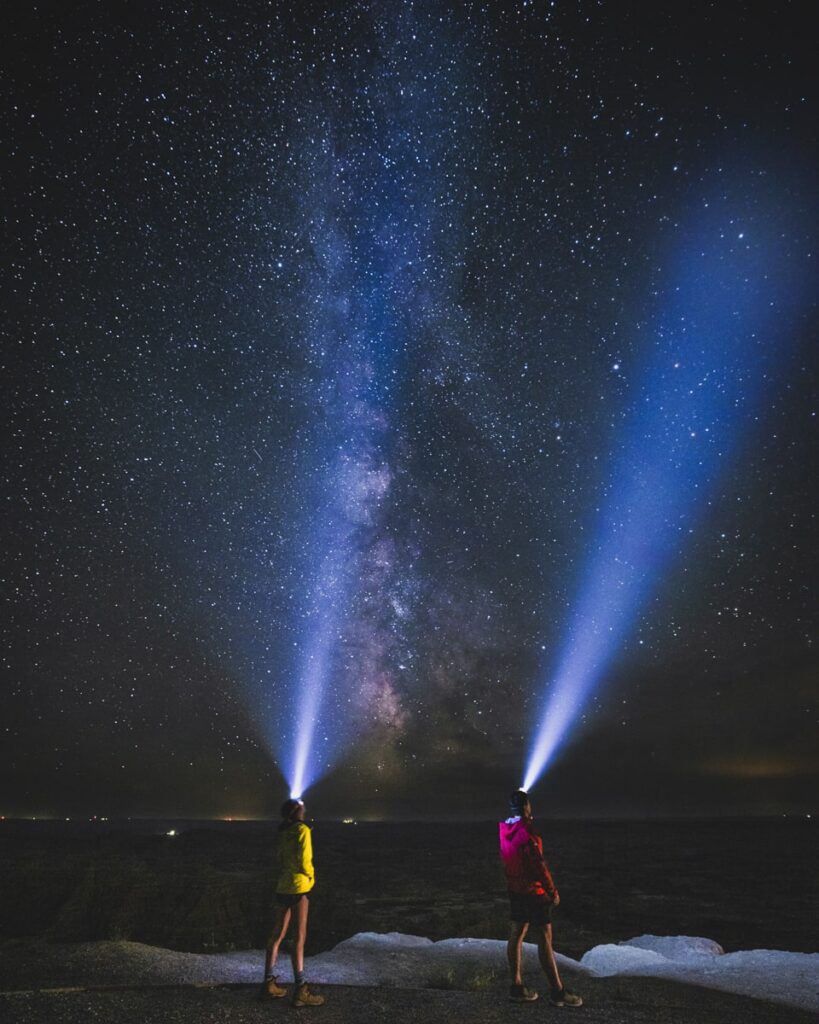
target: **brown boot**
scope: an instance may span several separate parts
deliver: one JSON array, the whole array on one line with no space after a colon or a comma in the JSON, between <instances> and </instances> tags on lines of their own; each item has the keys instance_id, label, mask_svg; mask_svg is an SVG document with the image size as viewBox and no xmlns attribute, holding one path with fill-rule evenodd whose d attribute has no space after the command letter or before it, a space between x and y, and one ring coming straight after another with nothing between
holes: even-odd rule
<instances>
[{"instance_id":1,"label":"brown boot","mask_svg":"<svg viewBox=\"0 0 819 1024\"><path fill-rule=\"evenodd\" d=\"M312 994L305 982L295 988L293 993L292 1004L294 1007L315 1006L322 1005L325 1001L323 996Z\"/></svg>"},{"instance_id":2,"label":"brown boot","mask_svg":"<svg viewBox=\"0 0 819 1024\"><path fill-rule=\"evenodd\" d=\"M552 992L549 999L550 1005L561 1007L567 1006L572 1007L579 1007L583 1005L582 997L576 994L570 992L564 988L559 992Z\"/></svg>"},{"instance_id":3,"label":"brown boot","mask_svg":"<svg viewBox=\"0 0 819 1024\"><path fill-rule=\"evenodd\" d=\"M275 977L270 977L264 981L257 995L258 1001L267 1001L272 999L283 998L286 994L286 989L278 984Z\"/></svg>"},{"instance_id":4,"label":"brown boot","mask_svg":"<svg viewBox=\"0 0 819 1024\"><path fill-rule=\"evenodd\" d=\"M510 987L509 997L511 1001L518 1002L532 1002L538 1000L538 991L527 988L523 985L512 984Z\"/></svg>"}]
</instances>

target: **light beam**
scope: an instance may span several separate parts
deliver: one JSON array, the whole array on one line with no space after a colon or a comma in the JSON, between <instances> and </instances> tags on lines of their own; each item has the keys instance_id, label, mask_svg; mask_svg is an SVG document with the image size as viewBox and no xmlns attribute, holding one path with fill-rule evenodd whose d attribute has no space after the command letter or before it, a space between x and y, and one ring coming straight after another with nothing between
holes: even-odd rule
<instances>
[{"instance_id":1,"label":"light beam","mask_svg":"<svg viewBox=\"0 0 819 1024\"><path fill-rule=\"evenodd\" d=\"M729 458L757 421L760 403L794 346L797 315L807 290L806 257L792 241L797 235L794 218L774 200L745 183L746 211L739 216L726 189L678 229L682 238L662 315L658 317L651 355L634 391L624 430L611 463L614 470L604 486L605 500L578 594L532 743L522 788L529 791L560 750L613 659L619 654L640 611L694 531L697 518Z\"/></svg>"},{"instance_id":2,"label":"light beam","mask_svg":"<svg viewBox=\"0 0 819 1024\"><path fill-rule=\"evenodd\" d=\"M292 751L290 755L290 769L287 773L291 798L299 800L323 772L318 759L314 754L316 730L324 707L333 651L332 638L338 631L338 609L343 599L343 588L336 557L332 554L326 559L320 584L316 588L314 598L319 606L315 624L309 636L299 674L300 686L295 696L292 729ZM326 764L327 760L329 738L324 741Z\"/></svg>"}]
</instances>

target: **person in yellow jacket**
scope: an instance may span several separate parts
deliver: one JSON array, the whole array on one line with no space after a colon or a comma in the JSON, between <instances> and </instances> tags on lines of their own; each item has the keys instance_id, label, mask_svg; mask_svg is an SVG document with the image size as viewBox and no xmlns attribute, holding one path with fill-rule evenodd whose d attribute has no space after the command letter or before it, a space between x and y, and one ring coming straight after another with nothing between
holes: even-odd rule
<instances>
[{"instance_id":1,"label":"person in yellow jacket","mask_svg":"<svg viewBox=\"0 0 819 1024\"><path fill-rule=\"evenodd\" d=\"M309 904L309 892L314 888L315 880L312 858L312 844L311 829L304 823L305 805L301 800L289 799L282 806L277 855L280 872L276 888L276 919L266 947L264 980L261 992L262 999L280 998L286 996L286 989L279 985L273 971L277 961L279 948L289 929L291 921L295 921L295 935L292 946L291 957L295 985L292 1002L296 1007L322 1005L325 997L311 993L304 979L304 954Z\"/></svg>"}]
</instances>

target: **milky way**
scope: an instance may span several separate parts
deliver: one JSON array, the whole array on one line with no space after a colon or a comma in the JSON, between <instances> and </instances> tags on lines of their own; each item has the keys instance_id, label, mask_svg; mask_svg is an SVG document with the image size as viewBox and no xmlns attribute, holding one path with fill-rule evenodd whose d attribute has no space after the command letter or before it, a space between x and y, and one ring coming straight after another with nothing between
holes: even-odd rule
<instances>
[{"instance_id":1,"label":"milky way","mask_svg":"<svg viewBox=\"0 0 819 1024\"><path fill-rule=\"evenodd\" d=\"M677 397L662 381L678 332L695 329L708 275L685 277L704 237L755 293L711 318L702 358L680 362L687 388L711 369L708 412L677 409L691 436L674 493L703 488L695 518L653 538L668 548L619 627L583 716L544 790L557 813L806 812L816 793L815 485L811 471L815 403L815 88L807 16L790 8L653 10L607 4L385 2L212 5L87 5L78 11L18 10L5 25L12 55L4 75L2 192L8 255L4 262L3 657L0 813L260 814L276 807L298 767L298 741L311 746L305 776L321 813L490 813L516 783L568 638L576 632L611 518L637 534L647 509L634 507L624 467L635 451L662 452L645 409ZM748 344L723 348L734 307ZM655 522L680 515L671 498Z\"/></svg>"}]
</instances>

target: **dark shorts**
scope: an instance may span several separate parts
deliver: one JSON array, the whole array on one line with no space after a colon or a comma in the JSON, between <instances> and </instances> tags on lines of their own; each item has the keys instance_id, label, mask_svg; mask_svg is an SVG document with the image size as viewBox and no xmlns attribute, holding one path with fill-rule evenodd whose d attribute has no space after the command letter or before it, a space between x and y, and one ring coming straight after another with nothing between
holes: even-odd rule
<instances>
[{"instance_id":1,"label":"dark shorts","mask_svg":"<svg viewBox=\"0 0 819 1024\"><path fill-rule=\"evenodd\" d=\"M302 893L298 894L282 893L276 892L276 904L286 908L292 908L302 899L307 899L307 893Z\"/></svg>"},{"instance_id":2,"label":"dark shorts","mask_svg":"<svg viewBox=\"0 0 819 1024\"><path fill-rule=\"evenodd\" d=\"M545 898L537 895L509 892L510 906L510 920L517 923L526 923L538 926L544 926L551 923L552 917L552 903Z\"/></svg>"}]
</instances>

